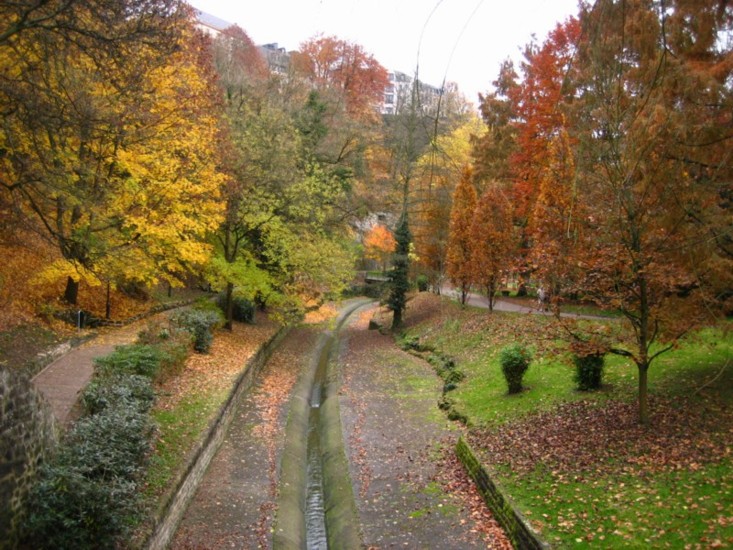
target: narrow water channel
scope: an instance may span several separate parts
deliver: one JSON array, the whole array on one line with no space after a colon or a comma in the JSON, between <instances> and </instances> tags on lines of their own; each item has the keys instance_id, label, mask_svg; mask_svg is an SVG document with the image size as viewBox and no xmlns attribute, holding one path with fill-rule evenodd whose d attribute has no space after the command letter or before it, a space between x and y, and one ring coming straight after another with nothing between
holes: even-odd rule
<instances>
[{"instance_id":1,"label":"narrow water channel","mask_svg":"<svg viewBox=\"0 0 733 550\"><path fill-rule=\"evenodd\" d=\"M330 544L344 548L360 548L358 519L344 446L338 407L337 377L330 364L331 354L337 348L340 329L352 313L372 302L368 299L351 300L340 312L334 327L323 331L318 340L312 360L295 388L288 422L279 483L278 517L274 526L273 545L274 550L290 550L296 548L307 548L311 550L327 550Z\"/></svg>"},{"instance_id":2,"label":"narrow water channel","mask_svg":"<svg viewBox=\"0 0 733 550\"><path fill-rule=\"evenodd\" d=\"M329 358L334 338L330 336L321 350L310 396L310 411L308 425L307 456L306 521L306 542L308 550L319 550L328 548L327 540L327 532L325 518L322 457L319 426L320 422L320 409Z\"/></svg>"}]
</instances>

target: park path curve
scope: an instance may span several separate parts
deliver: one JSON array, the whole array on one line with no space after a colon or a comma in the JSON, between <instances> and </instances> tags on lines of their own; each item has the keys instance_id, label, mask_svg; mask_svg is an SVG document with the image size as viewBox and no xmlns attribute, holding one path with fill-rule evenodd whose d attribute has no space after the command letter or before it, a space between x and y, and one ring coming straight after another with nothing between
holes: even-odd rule
<instances>
[{"instance_id":1,"label":"park path curve","mask_svg":"<svg viewBox=\"0 0 733 550\"><path fill-rule=\"evenodd\" d=\"M106 327L99 330L99 335L71 350L55 360L32 378L32 382L48 401L58 424L62 429L66 430L76 417L78 413L75 407L81 393L90 381L94 371L94 359L110 354L118 346L133 343L137 338L138 333L154 318L166 319L167 312L140 320L123 327Z\"/></svg>"}]
</instances>

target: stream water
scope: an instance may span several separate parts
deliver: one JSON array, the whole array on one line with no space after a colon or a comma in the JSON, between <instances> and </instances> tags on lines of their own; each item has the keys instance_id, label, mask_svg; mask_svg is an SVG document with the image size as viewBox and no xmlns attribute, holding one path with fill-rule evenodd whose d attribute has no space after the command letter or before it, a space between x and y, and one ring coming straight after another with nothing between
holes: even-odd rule
<instances>
[{"instance_id":1,"label":"stream water","mask_svg":"<svg viewBox=\"0 0 733 550\"><path fill-rule=\"evenodd\" d=\"M322 453L321 453L319 425L320 421L320 408L328 363L334 337L330 336L321 350L311 392L308 428L307 453L306 527L306 542L308 550L319 550L328 548L325 518L323 482Z\"/></svg>"}]
</instances>

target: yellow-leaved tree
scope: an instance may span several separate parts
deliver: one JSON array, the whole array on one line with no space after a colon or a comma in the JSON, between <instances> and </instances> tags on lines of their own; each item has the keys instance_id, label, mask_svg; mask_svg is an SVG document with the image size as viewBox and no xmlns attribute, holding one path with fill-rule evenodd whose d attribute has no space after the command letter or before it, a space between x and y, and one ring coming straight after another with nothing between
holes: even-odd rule
<instances>
[{"instance_id":1,"label":"yellow-leaved tree","mask_svg":"<svg viewBox=\"0 0 733 550\"><path fill-rule=\"evenodd\" d=\"M203 47L179 3L165 0L155 6L127 0L110 9L96 9L94 0L73 14L79 32L67 27L61 11L60 32L54 30L52 17L46 25L30 25L0 41L0 94L3 104L14 105L5 115L0 133L0 187L4 200L12 204L14 219L35 231L59 248L62 259L44 272L47 277L67 276L66 301L76 303L80 277L115 285L130 282L152 283L162 278L174 283L180 272L206 260L207 252L201 241L219 217L218 190L221 180L212 167L216 166L215 140L217 111L202 56ZM23 21L13 14L10 25Z\"/></svg>"}]
</instances>

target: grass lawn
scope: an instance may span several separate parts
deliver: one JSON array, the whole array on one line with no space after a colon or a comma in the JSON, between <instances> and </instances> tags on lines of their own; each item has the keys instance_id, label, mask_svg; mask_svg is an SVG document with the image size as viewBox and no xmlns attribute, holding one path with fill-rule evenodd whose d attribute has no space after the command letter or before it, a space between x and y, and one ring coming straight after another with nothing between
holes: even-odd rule
<instances>
[{"instance_id":1,"label":"grass lawn","mask_svg":"<svg viewBox=\"0 0 733 550\"><path fill-rule=\"evenodd\" d=\"M636 405L637 367L619 357L607 357L602 391L577 392L573 379L574 371L569 356L559 348L555 320L537 315L515 314L465 308L444 301L427 305L423 302L440 300L432 296L419 297L413 306L422 321L410 326L408 309L407 335L454 359L466 378L448 396L456 410L469 419L469 440L521 511L548 542L557 547L632 547L708 548L733 546L733 339L730 335L731 322L691 335L679 348L661 357L650 369L651 427L638 426ZM533 347L535 359L524 377L525 392L509 397L498 361L498 350L517 339Z\"/></svg>"}]
</instances>

